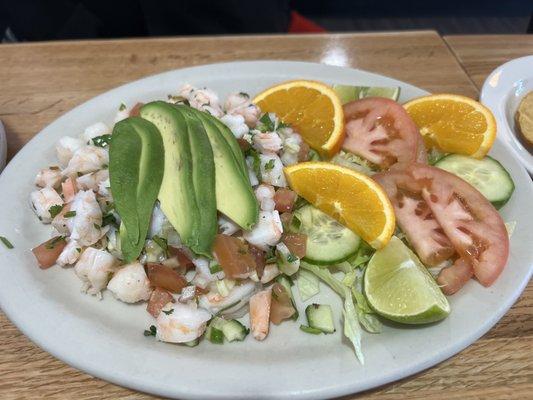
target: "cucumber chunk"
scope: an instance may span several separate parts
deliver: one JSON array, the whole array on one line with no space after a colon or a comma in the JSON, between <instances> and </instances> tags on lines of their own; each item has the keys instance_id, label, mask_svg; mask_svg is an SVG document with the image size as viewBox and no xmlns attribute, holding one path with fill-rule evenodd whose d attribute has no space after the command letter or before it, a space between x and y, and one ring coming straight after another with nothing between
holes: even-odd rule
<instances>
[{"instance_id":1,"label":"cucumber chunk","mask_svg":"<svg viewBox=\"0 0 533 400\"><path fill-rule=\"evenodd\" d=\"M226 340L230 342L235 341L243 341L249 332L249 329L242 324L238 321L234 319L226 321L223 325L221 329L224 336Z\"/></svg>"},{"instance_id":2,"label":"cucumber chunk","mask_svg":"<svg viewBox=\"0 0 533 400\"><path fill-rule=\"evenodd\" d=\"M307 318L309 327L320 331L324 333L334 333L335 331L331 306L322 304L312 304L307 306L305 311Z\"/></svg>"},{"instance_id":3,"label":"cucumber chunk","mask_svg":"<svg viewBox=\"0 0 533 400\"><path fill-rule=\"evenodd\" d=\"M310 205L305 205L294 212L292 225L292 229L307 235L306 254L303 260L313 264L322 265L331 265L339 263L348 259L356 253L360 245L361 239L353 232L339 223L335 220L316 208Z\"/></svg>"},{"instance_id":4,"label":"cucumber chunk","mask_svg":"<svg viewBox=\"0 0 533 400\"><path fill-rule=\"evenodd\" d=\"M214 317L210 322L206 330L205 335L206 339L215 344L223 344L224 340L224 335L222 329L226 321L219 317Z\"/></svg>"},{"instance_id":5,"label":"cucumber chunk","mask_svg":"<svg viewBox=\"0 0 533 400\"><path fill-rule=\"evenodd\" d=\"M435 166L454 174L471 184L481 193L498 209L505 205L512 195L515 187L512 179L510 175L498 161L488 156L480 160L467 156L455 154L450 154L438 161Z\"/></svg>"}]
</instances>

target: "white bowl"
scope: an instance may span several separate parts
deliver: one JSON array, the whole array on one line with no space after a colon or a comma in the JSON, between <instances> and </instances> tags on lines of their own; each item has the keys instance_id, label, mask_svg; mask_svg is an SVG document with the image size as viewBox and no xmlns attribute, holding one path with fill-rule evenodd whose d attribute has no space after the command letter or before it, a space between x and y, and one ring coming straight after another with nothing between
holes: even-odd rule
<instances>
[{"instance_id":1,"label":"white bowl","mask_svg":"<svg viewBox=\"0 0 533 400\"><path fill-rule=\"evenodd\" d=\"M510 147L531 175L533 172L533 154L529 152L518 138L517 130L514 117L521 100L528 92L533 91L533 55L515 59L504 64L495 69L487 78L484 83L480 96L481 102L491 109L497 121L498 127L498 134L504 143Z\"/></svg>"}]
</instances>

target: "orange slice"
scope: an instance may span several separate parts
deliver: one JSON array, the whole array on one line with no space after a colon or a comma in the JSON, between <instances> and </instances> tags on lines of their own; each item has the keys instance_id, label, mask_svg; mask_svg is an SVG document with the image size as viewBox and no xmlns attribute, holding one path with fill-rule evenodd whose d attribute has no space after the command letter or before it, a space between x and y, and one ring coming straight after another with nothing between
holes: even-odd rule
<instances>
[{"instance_id":1,"label":"orange slice","mask_svg":"<svg viewBox=\"0 0 533 400\"><path fill-rule=\"evenodd\" d=\"M388 243L395 229L395 215L391 204L386 194L378 184L367 176L356 172L350 169L326 162L306 162L284 168L290 187L309 202L353 231L373 247L377 249L381 248Z\"/></svg>"},{"instance_id":2,"label":"orange slice","mask_svg":"<svg viewBox=\"0 0 533 400\"><path fill-rule=\"evenodd\" d=\"M477 158L483 158L488 152L492 146L496 136L496 121L490 110L475 100L464 96L449 94L439 94L421 97L404 104L404 107L419 128L427 147L434 147L442 151L467 155Z\"/></svg>"},{"instance_id":3,"label":"orange slice","mask_svg":"<svg viewBox=\"0 0 533 400\"><path fill-rule=\"evenodd\" d=\"M319 82L304 80L298 80L281 83L266 90L256 96L253 102L258 105L263 112L273 112L285 123L291 124L311 147L329 158L339 151L345 135L344 130L344 120L342 104L336 93L331 87Z\"/></svg>"}]
</instances>

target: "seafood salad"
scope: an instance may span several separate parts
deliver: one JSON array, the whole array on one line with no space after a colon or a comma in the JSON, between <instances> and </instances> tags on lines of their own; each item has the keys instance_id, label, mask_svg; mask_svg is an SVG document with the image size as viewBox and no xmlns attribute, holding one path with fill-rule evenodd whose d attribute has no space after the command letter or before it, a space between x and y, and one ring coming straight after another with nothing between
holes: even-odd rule
<instances>
[{"instance_id":1,"label":"seafood salad","mask_svg":"<svg viewBox=\"0 0 533 400\"><path fill-rule=\"evenodd\" d=\"M451 312L447 299L474 278L484 286L490 286L502 272L508 257L508 234L498 210L511 196L515 185L501 163L486 155L494 139L490 116L479 103L461 96L428 96L402 105L398 103L399 89L335 85L303 80L283 83L263 91L253 99L247 92L235 92L222 100L213 90L185 85L164 100L118 106L114 122L95 122L79 135L62 137L55 145L57 162L40 170L35 177L35 188L29 195L30 206L40 222L51 227L52 237L32 250L42 270L57 265L76 273L83 293L100 299L107 295L125 303L145 303L154 324L139 328L140 333L164 342L196 346L202 338L216 344L245 340L248 335L259 342L266 339L272 326L290 320L304 334L334 334L338 328L350 340L361 363L363 332L380 333L382 318L408 324L425 324L443 319ZM431 113L432 101L470 107L488 121L475 143L454 142L452 147L441 137L455 133L440 131L430 118L453 118ZM323 283L343 298L343 310L336 310L318 300Z\"/></svg>"}]
</instances>

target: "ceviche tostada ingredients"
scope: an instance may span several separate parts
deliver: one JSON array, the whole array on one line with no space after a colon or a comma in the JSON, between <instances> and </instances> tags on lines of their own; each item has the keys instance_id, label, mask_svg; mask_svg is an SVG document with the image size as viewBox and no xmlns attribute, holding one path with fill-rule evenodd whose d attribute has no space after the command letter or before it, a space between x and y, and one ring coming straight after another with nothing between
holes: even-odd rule
<instances>
[{"instance_id":1,"label":"ceviche tostada ingredients","mask_svg":"<svg viewBox=\"0 0 533 400\"><path fill-rule=\"evenodd\" d=\"M478 136L491 138L491 130L483 128L483 110L470 100L430 96L408 103L407 111L396 101L400 89L337 85L334 89L323 83L302 80L282 83L259 94L253 103L246 92L234 92L222 101L213 90L185 85L165 100L119 106L111 128L100 121L84 129L79 138L63 137L56 145L58 163L38 171L29 203L40 221L51 226L53 237L32 250L42 270L56 264L72 268L81 282L82 292L101 298L105 292L124 303L146 303L146 312L154 319L143 335L165 342L196 346L204 338L217 345L251 339L265 341L274 325L291 324L296 330L315 335L332 334L340 327L362 364L365 334L382 332L382 317L406 324L430 323L443 318L451 311L446 299L474 278L489 287L501 273L508 258L509 238L503 221L493 205L502 206L512 195L514 184L503 166L490 157L449 154L451 148L458 153L470 154ZM328 286L344 301L340 310L321 300L323 285ZM444 113L436 113L435 106L456 104ZM478 147L484 151L492 144L482 139ZM423 131L430 149L426 149L419 127Z\"/></svg>"},{"instance_id":2,"label":"ceviche tostada ingredients","mask_svg":"<svg viewBox=\"0 0 533 400\"><path fill-rule=\"evenodd\" d=\"M445 152L468 155L477 158L482 158L487 154L494 142L497 128L495 119L490 110L475 100L464 96L448 94L437 94L423 97L409 101L404 106L410 116L418 127L428 147L434 147Z\"/></svg>"}]
</instances>

